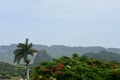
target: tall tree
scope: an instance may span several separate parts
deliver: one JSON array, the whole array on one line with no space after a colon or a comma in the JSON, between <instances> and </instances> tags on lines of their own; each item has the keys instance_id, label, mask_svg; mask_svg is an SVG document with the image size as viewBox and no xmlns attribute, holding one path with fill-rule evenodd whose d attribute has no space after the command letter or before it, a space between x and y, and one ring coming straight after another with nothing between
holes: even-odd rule
<instances>
[{"instance_id":1,"label":"tall tree","mask_svg":"<svg viewBox=\"0 0 120 80\"><path fill-rule=\"evenodd\" d=\"M20 63L21 60L25 61L23 62L26 63L27 76L27 80L29 80L29 64L31 60L27 57L30 55L33 56L33 52L34 53L38 51L32 48L32 45L33 47L32 43L28 43L28 39L26 39L25 43L19 43L17 46L17 48L14 52L14 56L15 54L14 59L14 63Z\"/></svg>"}]
</instances>

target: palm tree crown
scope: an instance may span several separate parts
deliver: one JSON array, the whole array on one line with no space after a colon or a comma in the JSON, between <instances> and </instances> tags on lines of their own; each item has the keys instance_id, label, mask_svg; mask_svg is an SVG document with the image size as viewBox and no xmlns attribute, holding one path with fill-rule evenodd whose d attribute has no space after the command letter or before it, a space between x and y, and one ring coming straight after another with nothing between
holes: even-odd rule
<instances>
[{"instance_id":1,"label":"palm tree crown","mask_svg":"<svg viewBox=\"0 0 120 80\"><path fill-rule=\"evenodd\" d=\"M30 60L29 58L28 60L28 55L29 55L33 56L33 52L34 53L38 51L32 48L32 46L33 46L31 42L29 45L28 40L27 38L25 42L26 43L19 43L17 46L17 48L14 52L15 56L14 59L14 63L17 63L15 62L20 63L21 59L22 60L27 64L29 64Z\"/></svg>"}]
</instances>

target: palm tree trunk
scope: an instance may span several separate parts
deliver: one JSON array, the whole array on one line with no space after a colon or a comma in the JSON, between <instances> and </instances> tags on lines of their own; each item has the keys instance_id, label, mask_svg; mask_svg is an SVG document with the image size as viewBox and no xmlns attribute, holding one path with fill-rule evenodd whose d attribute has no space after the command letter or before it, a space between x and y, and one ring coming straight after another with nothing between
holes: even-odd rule
<instances>
[{"instance_id":1,"label":"palm tree trunk","mask_svg":"<svg viewBox=\"0 0 120 80\"><path fill-rule=\"evenodd\" d=\"M29 69L28 64L26 64L26 68L27 74L27 80L29 80Z\"/></svg>"}]
</instances>

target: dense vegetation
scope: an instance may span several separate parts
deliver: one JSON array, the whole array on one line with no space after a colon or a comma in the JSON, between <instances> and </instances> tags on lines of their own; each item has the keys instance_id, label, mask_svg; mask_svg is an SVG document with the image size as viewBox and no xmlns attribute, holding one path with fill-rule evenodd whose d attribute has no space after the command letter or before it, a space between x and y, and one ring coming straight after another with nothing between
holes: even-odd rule
<instances>
[{"instance_id":1,"label":"dense vegetation","mask_svg":"<svg viewBox=\"0 0 120 80\"><path fill-rule=\"evenodd\" d=\"M25 68L24 67L20 67L20 64L19 66L8 64L9 63L0 62L0 80L2 79L14 77L23 77L24 78L26 73L25 72Z\"/></svg>"},{"instance_id":2,"label":"dense vegetation","mask_svg":"<svg viewBox=\"0 0 120 80\"><path fill-rule=\"evenodd\" d=\"M43 62L36 66L34 69L33 73L31 77L31 80L120 80L120 64L117 63L113 61L108 61L97 59L89 59L86 57L84 56L80 57L79 58L77 54L74 54L73 57L66 57L64 56L59 59L55 59L51 62Z\"/></svg>"}]
</instances>

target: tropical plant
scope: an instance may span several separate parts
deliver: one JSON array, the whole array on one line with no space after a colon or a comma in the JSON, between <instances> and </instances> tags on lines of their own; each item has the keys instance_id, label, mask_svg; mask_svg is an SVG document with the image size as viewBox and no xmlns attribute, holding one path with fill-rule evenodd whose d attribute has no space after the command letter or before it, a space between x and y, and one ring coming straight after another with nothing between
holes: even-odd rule
<instances>
[{"instance_id":1,"label":"tropical plant","mask_svg":"<svg viewBox=\"0 0 120 80\"><path fill-rule=\"evenodd\" d=\"M19 43L17 46L17 48L14 52L14 56L15 54L14 59L14 63L20 63L20 62L22 59L24 63L26 63L27 77L28 80L29 80L29 64L30 62L29 55L33 56L33 52L34 53L38 51L32 48L32 45L33 47L32 43L28 43L28 39L26 39L25 43Z\"/></svg>"},{"instance_id":2,"label":"tropical plant","mask_svg":"<svg viewBox=\"0 0 120 80\"><path fill-rule=\"evenodd\" d=\"M119 63L115 63L103 60L95 59L90 59L85 56L80 57L75 54L74 53L73 57L65 57L65 56L58 59L55 59L51 62L47 62L41 63L34 68L31 78L31 80L120 80L120 65Z\"/></svg>"}]
</instances>

